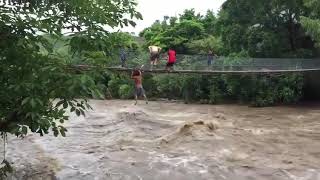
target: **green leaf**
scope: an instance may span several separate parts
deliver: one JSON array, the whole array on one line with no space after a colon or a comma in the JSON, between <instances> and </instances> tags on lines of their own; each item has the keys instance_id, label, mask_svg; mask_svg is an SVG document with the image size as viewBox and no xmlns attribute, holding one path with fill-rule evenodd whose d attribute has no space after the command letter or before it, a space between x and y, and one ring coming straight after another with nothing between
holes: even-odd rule
<instances>
[{"instance_id":1,"label":"green leaf","mask_svg":"<svg viewBox=\"0 0 320 180\"><path fill-rule=\"evenodd\" d=\"M135 22L130 20L131 21L128 21L131 26L135 27L136 25L136 23Z\"/></svg>"},{"instance_id":2,"label":"green leaf","mask_svg":"<svg viewBox=\"0 0 320 180\"><path fill-rule=\"evenodd\" d=\"M64 137L66 137L66 134L65 134L67 131L68 130L64 127L60 125L59 128L60 134Z\"/></svg>"},{"instance_id":3,"label":"green leaf","mask_svg":"<svg viewBox=\"0 0 320 180\"><path fill-rule=\"evenodd\" d=\"M36 107L36 102L34 98L31 98L30 103L31 107L34 108Z\"/></svg>"},{"instance_id":4,"label":"green leaf","mask_svg":"<svg viewBox=\"0 0 320 180\"><path fill-rule=\"evenodd\" d=\"M56 107L58 107L62 105L62 103L63 105L65 101L63 100L59 101L56 105Z\"/></svg>"},{"instance_id":5,"label":"green leaf","mask_svg":"<svg viewBox=\"0 0 320 180\"><path fill-rule=\"evenodd\" d=\"M79 116L81 115L80 109L79 111L77 108L76 113L76 115Z\"/></svg>"},{"instance_id":6,"label":"green leaf","mask_svg":"<svg viewBox=\"0 0 320 180\"><path fill-rule=\"evenodd\" d=\"M143 20L143 17L141 13L140 12L136 12L136 18L142 20Z\"/></svg>"},{"instance_id":7,"label":"green leaf","mask_svg":"<svg viewBox=\"0 0 320 180\"><path fill-rule=\"evenodd\" d=\"M65 101L63 104L63 108L65 109L68 108L68 103Z\"/></svg>"},{"instance_id":8,"label":"green leaf","mask_svg":"<svg viewBox=\"0 0 320 180\"><path fill-rule=\"evenodd\" d=\"M75 106L74 108L73 106L70 111L73 112L76 110Z\"/></svg>"},{"instance_id":9,"label":"green leaf","mask_svg":"<svg viewBox=\"0 0 320 180\"><path fill-rule=\"evenodd\" d=\"M84 110L80 109L81 115L84 116L85 116L85 114Z\"/></svg>"},{"instance_id":10,"label":"green leaf","mask_svg":"<svg viewBox=\"0 0 320 180\"><path fill-rule=\"evenodd\" d=\"M56 127L54 127L53 130L54 135L56 138L59 134L58 128Z\"/></svg>"},{"instance_id":11,"label":"green leaf","mask_svg":"<svg viewBox=\"0 0 320 180\"><path fill-rule=\"evenodd\" d=\"M64 137L66 137L65 129L60 129L60 134Z\"/></svg>"}]
</instances>

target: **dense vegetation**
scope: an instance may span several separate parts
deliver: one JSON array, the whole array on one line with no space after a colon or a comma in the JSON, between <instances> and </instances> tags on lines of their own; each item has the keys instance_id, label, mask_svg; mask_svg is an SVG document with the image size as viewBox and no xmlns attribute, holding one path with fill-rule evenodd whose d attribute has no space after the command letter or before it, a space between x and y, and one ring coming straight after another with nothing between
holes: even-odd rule
<instances>
[{"instance_id":1,"label":"dense vegetation","mask_svg":"<svg viewBox=\"0 0 320 180\"><path fill-rule=\"evenodd\" d=\"M238 57L271 58L316 58L320 52L316 45L319 41L319 20L320 16L319 9L319 2L315 0L293 0L287 1L271 0L227 0L223 5L220 12L216 15L209 10L204 16L195 13L193 9L187 10L177 17L164 17L163 21L157 20L152 26L145 29L139 35L146 40L142 46L145 50L148 45L158 45L166 49L172 46L179 54L206 54L210 49L219 55L229 57L223 60L224 65L242 65L244 60ZM161 97L173 99L182 99L188 102L219 103L231 100L251 104L255 106L264 106L282 103L291 103L299 101L304 95L305 78L301 73L277 76L253 75L234 76L230 75L211 76L191 75L164 75L146 76L144 84L149 96L154 97ZM133 96L128 91L132 90L128 76L118 75L113 75L109 84L112 94L118 98L127 98ZM192 62L188 61L186 65L196 67L199 59ZM179 61L187 62L183 58ZM207 64L204 60L202 64Z\"/></svg>"}]
</instances>

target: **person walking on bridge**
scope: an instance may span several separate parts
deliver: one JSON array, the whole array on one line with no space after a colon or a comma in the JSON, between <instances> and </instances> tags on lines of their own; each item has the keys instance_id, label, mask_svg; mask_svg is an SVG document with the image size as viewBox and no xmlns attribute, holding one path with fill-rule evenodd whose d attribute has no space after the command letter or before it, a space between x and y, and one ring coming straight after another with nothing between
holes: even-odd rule
<instances>
[{"instance_id":1,"label":"person walking on bridge","mask_svg":"<svg viewBox=\"0 0 320 180\"><path fill-rule=\"evenodd\" d=\"M160 57L161 48L157 46L153 45L154 46L149 46L150 57L151 71L153 68L153 66L156 66Z\"/></svg>"},{"instance_id":2,"label":"person walking on bridge","mask_svg":"<svg viewBox=\"0 0 320 180\"><path fill-rule=\"evenodd\" d=\"M145 92L145 91L142 85L142 75L141 68L139 69L134 69L131 75L131 77L135 82L135 87L134 94L135 100L135 104L136 106L138 102L138 98L140 97L144 97L144 99L146 102L146 104L148 104L148 100L146 95Z\"/></svg>"}]
</instances>

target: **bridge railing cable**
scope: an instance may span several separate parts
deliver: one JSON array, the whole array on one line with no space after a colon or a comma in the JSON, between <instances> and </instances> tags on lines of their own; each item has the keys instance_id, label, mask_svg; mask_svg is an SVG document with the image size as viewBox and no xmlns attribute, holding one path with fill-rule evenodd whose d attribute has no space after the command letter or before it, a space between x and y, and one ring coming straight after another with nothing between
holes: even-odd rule
<instances>
[{"instance_id":1,"label":"bridge railing cable","mask_svg":"<svg viewBox=\"0 0 320 180\"><path fill-rule=\"evenodd\" d=\"M260 58L238 57L225 57L221 56L213 59L212 63L208 63L208 56L204 54L192 55L181 54L177 54L177 60L175 66L175 70L210 71L263 71L270 70L274 71L279 70L283 71L290 70L295 70L300 71L311 69L320 69L320 59L313 59L291 58ZM131 51L126 51L126 68L132 68L139 67L144 64L146 69L150 68L150 57L147 52ZM121 67L120 55L116 53L112 55L113 61L107 65L109 66L116 67ZM153 68L157 69L164 69L166 64L167 58L166 54L164 53L160 55L159 64Z\"/></svg>"}]
</instances>

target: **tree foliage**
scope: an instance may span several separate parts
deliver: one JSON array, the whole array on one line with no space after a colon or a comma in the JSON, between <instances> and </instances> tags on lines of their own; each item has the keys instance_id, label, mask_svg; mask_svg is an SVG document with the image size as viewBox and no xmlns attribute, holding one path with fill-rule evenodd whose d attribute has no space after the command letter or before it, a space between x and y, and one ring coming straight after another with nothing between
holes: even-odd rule
<instances>
[{"instance_id":1,"label":"tree foliage","mask_svg":"<svg viewBox=\"0 0 320 180\"><path fill-rule=\"evenodd\" d=\"M97 63L97 58L93 58L91 53L82 53L90 51L97 53L101 52L99 56L108 59L108 49L113 47L115 40L110 37L110 33L105 30L107 26L112 27L134 25L133 18L142 19L141 14L135 11L136 2L129 0L109 0L105 1L87 0L28 0L24 1L18 0L3 0L0 4L0 82L1 86L0 93L0 132L14 134L18 136L25 136L29 131L42 135L47 134L52 130L55 136L61 135L65 137L67 129L62 125L69 118L70 112L78 115L84 115L86 109L91 108L85 98L90 97L102 97L99 86L91 74L80 74L68 66L71 58L86 59L88 63ZM69 46L62 51L59 46ZM65 33L69 34L66 40Z\"/></svg>"},{"instance_id":2,"label":"tree foliage","mask_svg":"<svg viewBox=\"0 0 320 180\"><path fill-rule=\"evenodd\" d=\"M232 53L238 53L242 51L248 51L250 57L271 58L275 58L294 57L298 58L307 57L313 57L316 51L314 42L311 38L311 36L316 39L318 35L318 23L316 18L318 15L316 11L318 10L317 1L311 0L306 0L305 4L302 0L292 0L288 1L280 0L264 0L260 1L250 0L228 0L222 6L220 12L216 15L210 10L204 15L197 14L193 9L186 10L177 17L165 17L162 22L158 20L150 27L141 32L140 35L146 39L146 45L156 44L164 48L172 47L179 53L185 54L196 53L202 53L211 49L220 54L226 56ZM310 27L306 32L302 27L302 25Z\"/></svg>"},{"instance_id":3,"label":"tree foliage","mask_svg":"<svg viewBox=\"0 0 320 180\"><path fill-rule=\"evenodd\" d=\"M249 55L255 57L301 57L300 50L314 50L314 45L309 36L302 30L300 22L300 16L309 16L310 14L309 9L304 6L302 0L278 1L280 0L267 0L257 1L251 0L247 1L243 0L228 0L223 4L221 12L219 14L220 18L218 20L219 31L223 41L225 43L227 52L238 52L244 50L249 50Z\"/></svg>"},{"instance_id":4,"label":"tree foliage","mask_svg":"<svg viewBox=\"0 0 320 180\"><path fill-rule=\"evenodd\" d=\"M210 11L208 11L206 16L204 17L199 14L196 14L194 9L189 10L185 10L183 14L178 17L170 17L166 18L161 22L157 21L150 27L143 30L140 34L140 36L146 38L146 46L151 45L158 45L166 49L170 47L175 49L179 53L192 53L195 49L189 47L190 42L199 40L204 39L209 32L213 32L213 24L209 24L215 22L215 18L214 14Z\"/></svg>"},{"instance_id":5,"label":"tree foliage","mask_svg":"<svg viewBox=\"0 0 320 180\"><path fill-rule=\"evenodd\" d=\"M303 26L306 30L308 34L312 36L312 37L317 43L318 47L320 47L320 2L316 0L305 0L304 2L305 6L311 9L311 16L308 17L304 16L301 17L301 21Z\"/></svg>"}]
</instances>

